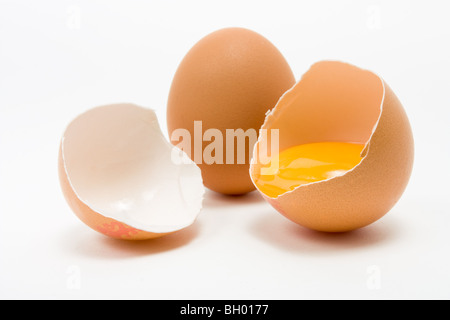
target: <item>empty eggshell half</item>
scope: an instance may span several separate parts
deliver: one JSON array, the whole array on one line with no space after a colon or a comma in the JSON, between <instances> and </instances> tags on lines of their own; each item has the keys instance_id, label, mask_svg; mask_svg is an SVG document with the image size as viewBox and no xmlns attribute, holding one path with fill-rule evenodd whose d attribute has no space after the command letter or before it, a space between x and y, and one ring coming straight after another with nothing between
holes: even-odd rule
<instances>
[{"instance_id":1,"label":"empty eggshell half","mask_svg":"<svg viewBox=\"0 0 450 320\"><path fill-rule=\"evenodd\" d=\"M163 136L154 111L130 104L116 104L91 109L74 120L67 128L62 139L59 160L59 172L62 189L68 203L77 216L91 228L110 237L129 240L142 240L159 237L185 228L194 223L201 209L205 190L203 184L200 169L182 151L173 152L174 148ZM184 159L177 159L181 154Z\"/></svg>"},{"instance_id":2,"label":"empty eggshell half","mask_svg":"<svg viewBox=\"0 0 450 320\"><path fill-rule=\"evenodd\" d=\"M330 232L344 232L367 226L384 216L397 202L406 188L413 167L414 147L412 131L406 114L399 100L389 86L376 74L345 63L334 61L322 61L313 65L297 84L282 96L277 104L267 116L261 130L268 130L266 135L261 134L255 147L250 172L253 182L257 180L263 166L260 155L271 155L270 129L279 129L279 151L298 145L319 142L349 142L363 144L365 147L361 154L361 161L352 169L339 176L321 181L301 185L276 197L270 197L263 193L264 198L283 215L296 223L314 230Z\"/></svg>"}]
</instances>

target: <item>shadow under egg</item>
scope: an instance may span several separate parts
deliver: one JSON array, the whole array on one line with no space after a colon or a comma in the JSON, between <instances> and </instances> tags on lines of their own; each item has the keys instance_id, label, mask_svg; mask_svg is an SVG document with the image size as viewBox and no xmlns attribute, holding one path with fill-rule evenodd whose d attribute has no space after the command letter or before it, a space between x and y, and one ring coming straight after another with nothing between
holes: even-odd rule
<instances>
[{"instance_id":1,"label":"shadow under egg","mask_svg":"<svg viewBox=\"0 0 450 320\"><path fill-rule=\"evenodd\" d=\"M266 202L258 191L253 191L246 194L240 195L226 195L215 192L208 189L205 195L203 205L204 208L210 208L219 207L221 208L229 206L237 206L248 205Z\"/></svg>"},{"instance_id":2,"label":"shadow under egg","mask_svg":"<svg viewBox=\"0 0 450 320\"><path fill-rule=\"evenodd\" d=\"M264 213L250 225L249 232L256 238L263 242L284 250L289 252L315 255L335 253L344 251L348 251L377 246L387 242L392 241L398 236L400 231L395 220L391 219L378 222L360 229L347 232L337 233L330 233L311 230L296 224L281 216L273 213Z\"/></svg>"},{"instance_id":3,"label":"shadow under egg","mask_svg":"<svg viewBox=\"0 0 450 320\"><path fill-rule=\"evenodd\" d=\"M108 237L91 230L86 230L86 234L77 228L65 233L65 241L62 242L67 248L81 255L98 259L118 259L131 258L141 256L152 255L177 249L187 245L195 239L199 235L201 227L197 220L194 224L182 230L158 238L146 240L121 240Z\"/></svg>"}]
</instances>

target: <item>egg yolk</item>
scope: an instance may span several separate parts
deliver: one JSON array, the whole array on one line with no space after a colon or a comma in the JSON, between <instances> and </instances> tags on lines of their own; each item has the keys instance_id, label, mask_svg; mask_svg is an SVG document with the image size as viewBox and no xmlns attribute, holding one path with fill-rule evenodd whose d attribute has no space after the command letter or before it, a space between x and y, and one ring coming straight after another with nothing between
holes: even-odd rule
<instances>
[{"instance_id":1,"label":"egg yolk","mask_svg":"<svg viewBox=\"0 0 450 320\"><path fill-rule=\"evenodd\" d=\"M276 156L271 158L269 164L263 166L261 172L256 177L255 182L259 190L270 197L274 198L301 185L328 179L342 175L356 166L361 160L361 154L365 146L361 144L338 142L320 142L295 146L287 149L281 152Z\"/></svg>"}]
</instances>

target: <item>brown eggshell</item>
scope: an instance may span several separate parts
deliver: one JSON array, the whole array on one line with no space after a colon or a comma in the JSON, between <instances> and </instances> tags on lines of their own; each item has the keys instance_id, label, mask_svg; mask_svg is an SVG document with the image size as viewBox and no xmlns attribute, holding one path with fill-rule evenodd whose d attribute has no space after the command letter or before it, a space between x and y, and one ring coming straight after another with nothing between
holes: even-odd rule
<instances>
[{"instance_id":1,"label":"brown eggshell","mask_svg":"<svg viewBox=\"0 0 450 320\"><path fill-rule=\"evenodd\" d=\"M301 186L276 198L272 198L263 194L266 200L283 215L298 224L314 230L330 232L344 232L367 226L384 216L397 202L406 188L412 171L414 155L414 145L412 131L406 114L399 100L389 86L377 75L348 64L334 61L325 61L315 64L293 88L284 95L266 119L262 129L280 129L280 151L298 144L329 141L353 142L366 144L361 163L342 176ZM251 166L251 176L256 178L262 165L256 160L256 154L264 149L265 142L260 139L255 148L254 160Z\"/></svg>"},{"instance_id":2,"label":"brown eggshell","mask_svg":"<svg viewBox=\"0 0 450 320\"><path fill-rule=\"evenodd\" d=\"M227 28L215 32L200 40L186 55L179 66L173 80L168 100L167 117L169 136L177 129L187 129L191 135L191 157L200 167L205 186L215 191L226 194L244 194L255 189L249 175L249 157L254 146L247 142L245 163L237 164L237 158L233 165L226 162L226 129L254 129L256 135L265 118L266 112L274 106L282 94L295 84L295 78L287 62L275 46L262 36L250 30L239 28ZM194 135L194 121L202 121L202 137L207 129L218 129L223 135L223 164L216 163L207 164L200 158L201 163L194 157L196 145L201 149L201 153L211 142ZM194 140L200 138L200 143L195 145ZM171 140L173 144L178 145L180 141Z\"/></svg>"},{"instance_id":3,"label":"brown eggshell","mask_svg":"<svg viewBox=\"0 0 450 320\"><path fill-rule=\"evenodd\" d=\"M126 240L146 240L161 237L170 233L155 233L143 231L129 226L112 218L108 218L94 211L81 201L75 193L69 182L62 157L62 148L60 147L58 166L59 175L61 188L64 196L68 204L77 217L88 226L102 234L112 238Z\"/></svg>"},{"instance_id":4,"label":"brown eggshell","mask_svg":"<svg viewBox=\"0 0 450 320\"><path fill-rule=\"evenodd\" d=\"M128 240L145 240L163 236L185 228L194 223L201 209L204 192L200 169L184 154L185 161L178 156L184 156L166 140L160 128L154 111L132 104L113 104L90 109L73 120L65 130L59 152L58 169L62 191L71 209L89 227L109 237Z\"/></svg>"}]
</instances>

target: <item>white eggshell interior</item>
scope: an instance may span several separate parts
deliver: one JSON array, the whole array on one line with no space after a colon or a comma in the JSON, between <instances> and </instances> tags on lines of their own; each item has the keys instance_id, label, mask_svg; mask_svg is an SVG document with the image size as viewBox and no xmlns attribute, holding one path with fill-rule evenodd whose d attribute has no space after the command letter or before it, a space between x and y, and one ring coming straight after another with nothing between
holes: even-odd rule
<instances>
[{"instance_id":1,"label":"white eggshell interior","mask_svg":"<svg viewBox=\"0 0 450 320\"><path fill-rule=\"evenodd\" d=\"M187 156L181 161L173 161L173 147L163 136L154 111L129 104L119 104L95 108L85 113L72 122L68 127L63 138L62 147L64 165L70 184L79 199L94 211L106 217L112 218L133 227L147 232L162 233L176 231L192 224L200 212L205 191L200 170ZM180 149L176 154L182 154Z\"/></svg>"}]
</instances>

